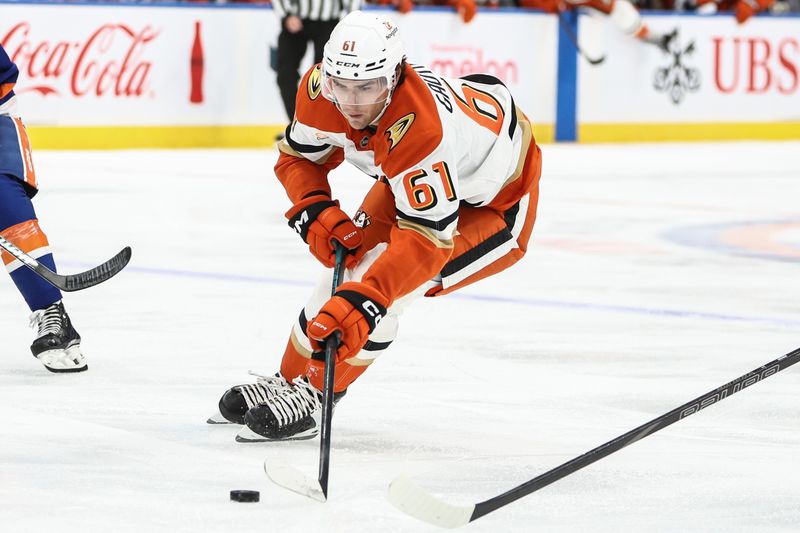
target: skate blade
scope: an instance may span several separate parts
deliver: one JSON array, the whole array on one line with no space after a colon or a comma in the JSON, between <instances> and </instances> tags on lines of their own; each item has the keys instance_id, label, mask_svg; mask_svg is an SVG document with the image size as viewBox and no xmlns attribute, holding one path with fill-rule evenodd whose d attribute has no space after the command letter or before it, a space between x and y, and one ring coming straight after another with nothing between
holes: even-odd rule
<instances>
[{"instance_id":1,"label":"skate blade","mask_svg":"<svg viewBox=\"0 0 800 533\"><path fill-rule=\"evenodd\" d=\"M313 438L318 434L316 433L277 439L272 439L254 432L248 426L243 426L234 439L238 442L246 443L261 442L282 442L300 440L308 440Z\"/></svg>"},{"instance_id":2,"label":"skate blade","mask_svg":"<svg viewBox=\"0 0 800 533\"><path fill-rule=\"evenodd\" d=\"M86 371L88 369L88 365L80 350L80 344L73 344L65 349L45 351L35 356L45 367L49 371L55 373L70 373Z\"/></svg>"},{"instance_id":3,"label":"skate blade","mask_svg":"<svg viewBox=\"0 0 800 533\"><path fill-rule=\"evenodd\" d=\"M234 423L224 418L220 413L216 413L208 418L206 422L207 424L216 425L235 425Z\"/></svg>"}]
</instances>

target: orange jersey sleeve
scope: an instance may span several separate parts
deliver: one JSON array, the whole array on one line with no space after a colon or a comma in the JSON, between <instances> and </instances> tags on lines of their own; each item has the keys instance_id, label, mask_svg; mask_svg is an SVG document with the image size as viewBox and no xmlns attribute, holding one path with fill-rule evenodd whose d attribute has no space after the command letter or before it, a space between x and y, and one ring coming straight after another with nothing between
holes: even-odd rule
<instances>
[{"instance_id":1,"label":"orange jersey sleeve","mask_svg":"<svg viewBox=\"0 0 800 533\"><path fill-rule=\"evenodd\" d=\"M453 250L452 246L442 246L418 232L395 225L391 230L389 246L363 276L362 281L378 290L389 299L389 304L412 291L437 275L450 257Z\"/></svg>"}]
</instances>

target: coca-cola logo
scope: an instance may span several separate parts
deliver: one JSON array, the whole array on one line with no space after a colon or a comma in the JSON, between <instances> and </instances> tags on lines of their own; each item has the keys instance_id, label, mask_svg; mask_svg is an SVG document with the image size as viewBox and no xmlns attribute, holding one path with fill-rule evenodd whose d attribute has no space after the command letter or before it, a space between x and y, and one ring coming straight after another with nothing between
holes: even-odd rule
<instances>
[{"instance_id":1,"label":"coca-cola logo","mask_svg":"<svg viewBox=\"0 0 800 533\"><path fill-rule=\"evenodd\" d=\"M512 59L497 59L489 56L484 49L471 46L449 46L433 45L432 50L434 57L429 66L437 74L447 77L456 78L475 73L491 74L505 83L513 84L518 83L518 64Z\"/></svg>"},{"instance_id":2,"label":"coca-cola logo","mask_svg":"<svg viewBox=\"0 0 800 533\"><path fill-rule=\"evenodd\" d=\"M10 28L0 41L21 72L17 93L35 92L45 96L49 95L83 97L87 95L136 98L148 94L152 62L143 58L146 47L160 34L148 24L138 30L123 24L104 24L89 34L85 39L73 41L65 40L58 41L34 36L30 22L20 22Z\"/></svg>"}]
</instances>

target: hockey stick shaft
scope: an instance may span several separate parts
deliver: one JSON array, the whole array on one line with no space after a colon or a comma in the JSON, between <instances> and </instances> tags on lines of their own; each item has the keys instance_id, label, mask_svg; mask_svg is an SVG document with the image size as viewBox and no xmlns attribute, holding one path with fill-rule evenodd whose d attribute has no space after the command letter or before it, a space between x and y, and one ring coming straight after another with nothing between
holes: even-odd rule
<instances>
[{"instance_id":1,"label":"hockey stick shaft","mask_svg":"<svg viewBox=\"0 0 800 533\"><path fill-rule=\"evenodd\" d=\"M426 492L407 477L400 476L391 482L389 489L389 500L400 510L421 520L444 527L453 528L462 526L553 483L621 449L730 396L800 361L800 349L797 349L687 403L581 455L502 494L479 503L468 505L455 505L442 501Z\"/></svg>"},{"instance_id":2,"label":"hockey stick shaft","mask_svg":"<svg viewBox=\"0 0 800 533\"><path fill-rule=\"evenodd\" d=\"M326 340L325 353L325 368L323 390L323 401L321 417L320 459L318 480L324 496L327 500L330 456L334 387L335 369L335 356L339 343L340 337L337 331ZM336 290L341 283L344 271L344 263L345 249L337 243L335 244L336 258L333 275L331 295L335 294Z\"/></svg>"},{"instance_id":3,"label":"hockey stick shaft","mask_svg":"<svg viewBox=\"0 0 800 533\"><path fill-rule=\"evenodd\" d=\"M129 263L132 253L130 247L126 247L113 257L104 263L87 271L71 275L60 275L52 271L38 261L21 250L11 242L0 236L0 247L19 260L22 264L53 285L63 291L70 292L85 289L106 281L121 271Z\"/></svg>"},{"instance_id":4,"label":"hockey stick shaft","mask_svg":"<svg viewBox=\"0 0 800 533\"><path fill-rule=\"evenodd\" d=\"M598 65L605 61L606 56L604 55L594 58L587 54L578 43L578 39L569 22L564 17L563 13L559 12L557 15L559 23L564 33L573 45L580 56L583 57L586 61L592 65Z\"/></svg>"},{"instance_id":5,"label":"hockey stick shaft","mask_svg":"<svg viewBox=\"0 0 800 533\"><path fill-rule=\"evenodd\" d=\"M621 449L730 396L800 361L800 348L762 366L726 384L680 406L654 419L551 470L498 496L477 504L470 520L472 521L536 491Z\"/></svg>"}]
</instances>

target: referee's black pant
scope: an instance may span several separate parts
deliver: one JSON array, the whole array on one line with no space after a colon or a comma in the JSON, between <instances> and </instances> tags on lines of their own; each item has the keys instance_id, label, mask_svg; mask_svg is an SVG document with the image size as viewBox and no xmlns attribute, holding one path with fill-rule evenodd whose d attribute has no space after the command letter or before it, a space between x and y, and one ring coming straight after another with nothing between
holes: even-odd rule
<instances>
[{"instance_id":1,"label":"referee's black pant","mask_svg":"<svg viewBox=\"0 0 800 533\"><path fill-rule=\"evenodd\" d=\"M302 19L303 29L293 34L286 30L284 17L282 24L282 30L278 37L277 54L277 82L285 109L290 121L294 119L297 87L300 79L299 66L306 51L309 40L314 43L314 63L319 63L322 59L324 46L339 19L327 21Z\"/></svg>"}]
</instances>

